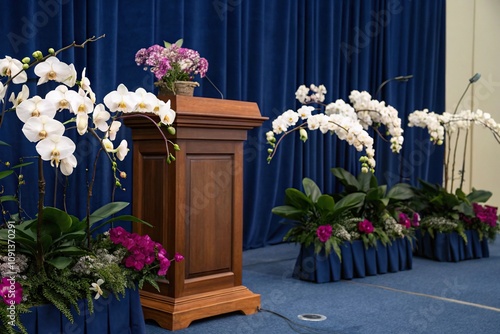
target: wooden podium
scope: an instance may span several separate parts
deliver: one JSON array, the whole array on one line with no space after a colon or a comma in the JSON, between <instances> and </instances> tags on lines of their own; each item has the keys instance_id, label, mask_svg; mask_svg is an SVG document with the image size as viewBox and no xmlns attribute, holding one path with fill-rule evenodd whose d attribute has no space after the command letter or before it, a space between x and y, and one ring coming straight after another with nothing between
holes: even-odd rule
<instances>
[{"instance_id":1,"label":"wooden podium","mask_svg":"<svg viewBox=\"0 0 500 334\"><path fill-rule=\"evenodd\" d=\"M159 96L165 100L170 99L172 108L177 112L175 123L176 135L166 135L180 146L180 151L174 152L176 161L171 164L166 163L166 143L157 128L147 118L135 117L126 119L125 124L132 129L133 149L133 214L152 224L153 228L138 224L134 225L134 231L140 234L148 234L156 241L162 243L171 258L177 251L185 257L184 261L172 265L167 275L168 281L159 281L160 292L150 286L141 289L141 300L145 318L155 320L161 327L171 330L186 328L194 320L236 311L246 314L255 313L260 305L260 295L255 294L242 285L243 162L243 144L247 137L247 131L262 124L266 118L261 116L256 103L207 98L179 96Z\"/></svg>"}]
</instances>

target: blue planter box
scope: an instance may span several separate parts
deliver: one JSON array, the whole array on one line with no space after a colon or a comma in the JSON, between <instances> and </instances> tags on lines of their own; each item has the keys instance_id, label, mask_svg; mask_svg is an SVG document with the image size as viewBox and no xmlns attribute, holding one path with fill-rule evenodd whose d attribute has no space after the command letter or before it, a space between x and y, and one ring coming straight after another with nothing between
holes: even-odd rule
<instances>
[{"instance_id":1,"label":"blue planter box","mask_svg":"<svg viewBox=\"0 0 500 334\"><path fill-rule=\"evenodd\" d=\"M385 246L379 241L377 247L373 247L365 248L362 240L356 240L351 243L347 241L340 246L342 261L333 250L327 257L324 250L318 254L315 254L313 246L306 247L302 246L296 262L293 274L294 278L317 283L334 282L343 279L349 280L355 278L359 278L392 272L407 270L412 268L413 251L411 242L407 238L404 238L393 241L390 245Z\"/></svg>"},{"instance_id":2,"label":"blue planter box","mask_svg":"<svg viewBox=\"0 0 500 334\"><path fill-rule=\"evenodd\" d=\"M477 231L473 230L466 230L465 233L467 238L467 242L456 232L445 233L437 232L433 238L427 233L417 230L416 233L416 240L415 255L431 259L442 262L457 262L470 259L476 259L489 257L489 246L486 237L479 241L479 235Z\"/></svg>"},{"instance_id":3,"label":"blue planter box","mask_svg":"<svg viewBox=\"0 0 500 334\"><path fill-rule=\"evenodd\" d=\"M123 334L142 334L146 333L144 318L138 290L127 290L125 297L120 297L119 301L111 294L106 298L101 297L94 302L94 313L90 314L88 309L86 300L82 300L78 302L80 313L79 315L73 306L71 310L75 321L72 323L52 304L33 307L30 313L20 315L20 320L26 328L29 334L63 333L84 334L114 334L118 333Z\"/></svg>"}]
</instances>

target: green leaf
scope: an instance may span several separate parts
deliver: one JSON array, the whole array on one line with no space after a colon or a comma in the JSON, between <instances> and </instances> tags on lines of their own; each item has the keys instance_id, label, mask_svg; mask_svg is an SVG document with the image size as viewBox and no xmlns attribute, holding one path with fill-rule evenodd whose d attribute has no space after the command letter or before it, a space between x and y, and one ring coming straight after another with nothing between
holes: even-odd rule
<instances>
[{"instance_id":1,"label":"green leaf","mask_svg":"<svg viewBox=\"0 0 500 334\"><path fill-rule=\"evenodd\" d=\"M72 262L72 258L66 257L58 257L56 258L50 259L46 259L45 262L61 270L67 268Z\"/></svg>"},{"instance_id":2,"label":"green leaf","mask_svg":"<svg viewBox=\"0 0 500 334\"><path fill-rule=\"evenodd\" d=\"M52 239L58 238L61 234L69 230L72 224L72 220L70 216L65 212L59 209L52 207L46 207L43 209L42 226L42 235L50 235ZM39 220L35 220L36 223L31 226L31 230L36 231L36 226Z\"/></svg>"},{"instance_id":3,"label":"green leaf","mask_svg":"<svg viewBox=\"0 0 500 334\"><path fill-rule=\"evenodd\" d=\"M11 169L14 169L23 167L28 166L33 164L33 162L27 162L19 164L18 164L14 166L11 167Z\"/></svg>"},{"instance_id":4,"label":"green leaf","mask_svg":"<svg viewBox=\"0 0 500 334\"><path fill-rule=\"evenodd\" d=\"M285 190L285 204L288 205L292 206L298 209L305 210L309 209L313 204L313 203L310 198L300 191L294 188L289 188Z\"/></svg>"},{"instance_id":5,"label":"green leaf","mask_svg":"<svg viewBox=\"0 0 500 334\"><path fill-rule=\"evenodd\" d=\"M331 171L334 175L345 187L347 192L353 192L361 190L361 187L357 179L350 173L344 169L339 167L335 167L337 168L332 168Z\"/></svg>"},{"instance_id":6,"label":"green leaf","mask_svg":"<svg viewBox=\"0 0 500 334\"><path fill-rule=\"evenodd\" d=\"M344 197L335 204L334 209L335 211L348 209L361 206L363 203L366 196L364 193L358 192L356 193L349 194Z\"/></svg>"},{"instance_id":7,"label":"green leaf","mask_svg":"<svg viewBox=\"0 0 500 334\"><path fill-rule=\"evenodd\" d=\"M116 221L127 221L145 224L146 225L150 227L153 227L153 225L139 218L132 215L120 215L122 216L115 217L94 227L91 229L91 233L92 233L98 229L108 224L110 224Z\"/></svg>"},{"instance_id":8,"label":"green leaf","mask_svg":"<svg viewBox=\"0 0 500 334\"><path fill-rule=\"evenodd\" d=\"M387 194L387 197L391 199L398 200L408 200L412 198L415 195L412 189L412 187L408 184L403 183L400 183L396 184L391 188Z\"/></svg>"},{"instance_id":9,"label":"green leaf","mask_svg":"<svg viewBox=\"0 0 500 334\"><path fill-rule=\"evenodd\" d=\"M90 216L90 226L91 226L95 223L108 217L122 210L130 204L127 202L112 202L106 204L100 208L94 211ZM82 219L82 221L86 221L86 217L85 219Z\"/></svg>"},{"instance_id":10,"label":"green leaf","mask_svg":"<svg viewBox=\"0 0 500 334\"><path fill-rule=\"evenodd\" d=\"M70 241L72 240L81 241L85 239L86 233L84 230L80 230L80 231L65 233L58 238L53 241L54 244L56 244L63 241Z\"/></svg>"},{"instance_id":11,"label":"green leaf","mask_svg":"<svg viewBox=\"0 0 500 334\"><path fill-rule=\"evenodd\" d=\"M488 201L492 195L492 192L483 190L477 190L473 188L472 192L471 193L467 195L467 199L472 203L483 203Z\"/></svg>"},{"instance_id":12,"label":"green leaf","mask_svg":"<svg viewBox=\"0 0 500 334\"><path fill-rule=\"evenodd\" d=\"M0 141L0 146L11 146L11 145L3 141Z\"/></svg>"},{"instance_id":13,"label":"green leaf","mask_svg":"<svg viewBox=\"0 0 500 334\"><path fill-rule=\"evenodd\" d=\"M88 252L81 248L74 246L69 246L67 247L60 247L51 252L46 254L46 257L52 257L57 255L61 255L74 256L83 255L81 256L88 254Z\"/></svg>"},{"instance_id":14,"label":"green leaf","mask_svg":"<svg viewBox=\"0 0 500 334\"><path fill-rule=\"evenodd\" d=\"M1 196L0 198L0 202L4 202L11 201L17 202L17 198L15 196L11 195L6 195L8 196Z\"/></svg>"},{"instance_id":15,"label":"green leaf","mask_svg":"<svg viewBox=\"0 0 500 334\"><path fill-rule=\"evenodd\" d=\"M2 179L12 174L13 172L13 170L6 170L4 171L0 171L0 179Z\"/></svg>"},{"instance_id":16,"label":"green leaf","mask_svg":"<svg viewBox=\"0 0 500 334\"><path fill-rule=\"evenodd\" d=\"M319 197L316 204L317 208L323 213L326 213L331 212L334 210L335 202L332 196L325 194Z\"/></svg>"},{"instance_id":17,"label":"green leaf","mask_svg":"<svg viewBox=\"0 0 500 334\"><path fill-rule=\"evenodd\" d=\"M302 182L303 184L305 194L310 198L311 198L312 202L316 203L319 197L322 194L319 188L313 180L308 178L304 178Z\"/></svg>"},{"instance_id":18,"label":"green leaf","mask_svg":"<svg viewBox=\"0 0 500 334\"><path fill-rule=\"evenodd\" d=\"M286 206L279 206L275 207L272 209L272 213L284 218L295 220L299 221L303 216L305 214L303 210L298 209L292 206L284 205Z\"/></svg>"},{"instance_id":19,"label":"green leaf","mask_svg":"<svg viewBox=\"0 0 500 334\"><path fill-rule=\"evenodd\" d=\"M372 178L375 178L375 182L376 184L376 179L374 175L372 173L368 172L369 173L360 173L357 178L358 181L360 186L360 191L366 192L371 188L372 182Z\"/></svg>"}]
</instances>

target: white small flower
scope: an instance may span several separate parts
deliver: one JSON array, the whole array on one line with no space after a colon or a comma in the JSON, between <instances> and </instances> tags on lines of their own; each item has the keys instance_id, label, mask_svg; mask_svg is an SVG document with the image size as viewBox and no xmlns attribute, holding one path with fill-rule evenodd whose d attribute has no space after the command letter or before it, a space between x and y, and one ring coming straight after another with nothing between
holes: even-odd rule
<instances>
[{"instance_id":1,"label":"white small flower","mask_svg":"<svg viewBox=\"0 0 500 334\"><path fill-rule=\"evenodd\" d=\"M121 161L123 161L127 154L129 150L128 147L128 143L126 140L122 140L116 150L116 157Z\"/></svg>"},{"instance_id":2,"label":"white small flower","mask_svg":"<svg viewBox=\"0 0 500 334\"><path fill-rule=\"evenodd\" d=\"M13 77L12 83L17 84L23 83L27 81L27 73L23 70L23 66L22 62L9 56L5 56L7 57L0 59L0 75L4 76Z\"/></svg>"},{"instance_id":3,"label":"white small flower","mask_svg":"<svg viewBox=\"0 0 500 334\"><path fill-rule=\"evenodd\" d=\"M91 283L92 287L88 288L92 291L96 292L96 294L94 298L95 300L99 299L99 297L103 295L103 292L100 286L104 283L104 280L102 279L98 279L96 283Z\"/></svg>"},{"instance_id":4,"label":"white small flower","mask_svg":"<svg viewBox=\"0 0 500 334\"><path fill-rule=\"evenodd\" d=\"M166 125L170 125L174 122L176 115L175 111L170 108L170 99L169 101L160 105L159 115L161 123L165 124Z\"/></svg>"}]
</instances>

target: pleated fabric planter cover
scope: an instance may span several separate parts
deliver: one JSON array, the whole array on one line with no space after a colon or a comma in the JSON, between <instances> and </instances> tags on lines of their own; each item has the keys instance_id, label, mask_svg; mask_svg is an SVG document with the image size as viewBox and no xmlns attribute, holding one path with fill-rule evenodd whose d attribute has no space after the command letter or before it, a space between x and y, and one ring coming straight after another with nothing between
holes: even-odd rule
<instances>
[{"instance_id":1,"label":"pleated fabric planter cover","mask_svg":"<svg viewBox=\"0 0 500 334\"><path fill-rule=\"evenodd\" d=\"M123 334L146 334L144 318L138 289L135 290L127 290L124 298L119 294L120 300L117 300L112 293L106 298L102 297L94 301L94 311L91 315L88 309L86 300L82 300L78 302L80 314L79 315L73 306L71 310L74 320L73 324L52 304L38 306L30 309L30 313L20 314L20 319L29 334L66 333L93 334L114 334L118 333Z\"/></svg>"},{"instance_id":2,"label":"pleated fabric planter cover","mask_svg":"<svg viewBox=\"0 0 500 334\"><path fill-rule=\"evenodd\" d=\"M318 255L314 251L314 246L303 247L302 245L294 268L293 277L301 280L319 283L334 282L342 279L349 280L355 278L362 278L366 276L370 276L412 269L413 258L412 243L406 238L401 238L393 241L386 246L379 242L376 247L370 247L366 248L361 240L356 240L352 242L345 242L340 246L342 259L333 251L326 255L323 249Z\"/></svg>"},{"instance_id":3,"label":"pleated fabric planter cover","mask_svg":"<svg viewBox=\"0 0 500 334\"><path fill-rule=\"evenodd\" d=\"M465 230L465 234L467 238L467 242L456 232L443 233L439 232L435 233L433 238L426 231L416 230L416 240L415 255L431 259L442 262L457 262L465 260L474 259L485 258L489 257L489 247L487 238L479 239L479 233L475 230Z\"/></svg>"}]
</instances>

